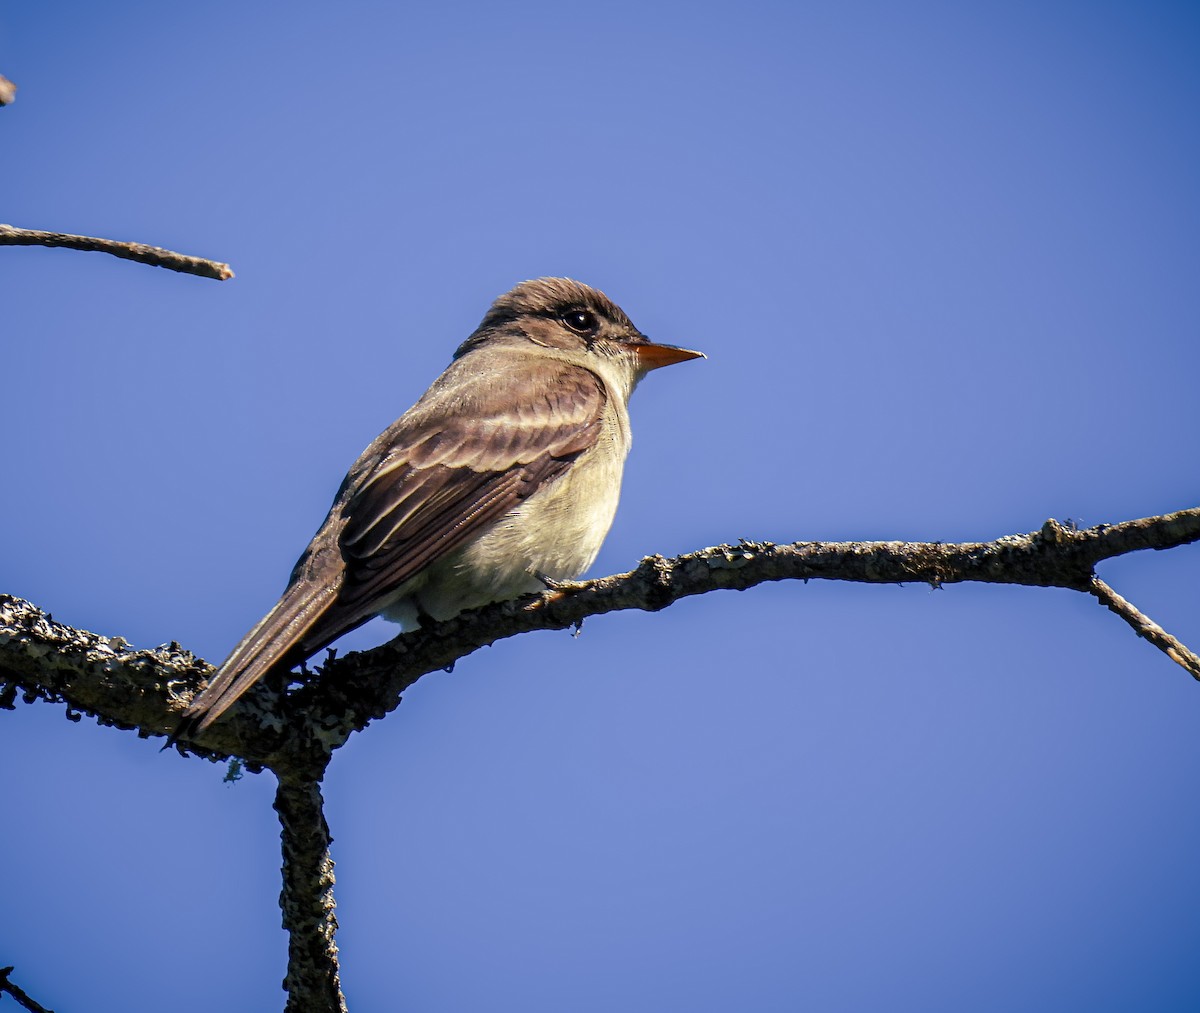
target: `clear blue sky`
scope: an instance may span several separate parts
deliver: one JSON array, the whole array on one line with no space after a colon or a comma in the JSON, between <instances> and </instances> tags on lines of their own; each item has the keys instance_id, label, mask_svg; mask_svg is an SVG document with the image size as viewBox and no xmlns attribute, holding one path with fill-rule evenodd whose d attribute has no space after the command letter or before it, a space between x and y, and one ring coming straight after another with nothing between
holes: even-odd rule
<instances>
[{"instance_id":1,"label":"clear blue sky","mask_svg":"<svg viewBox=\"0 0 1200 1013\"><path fill-rule=\"evenodd\" d=\"M532 275L569 274L606 290L652 337L705 350L710 359L652 375L634 397L635 444L618 518L593 574L735 538L979 540L1037 528L1049 516L1099 524L1196 505L1200 422L1200 9L1186 3L642 4L9 3L0 12L0 70L22 89L0 116L0 219L14 225L132 239L231 262L238 278L220 284L78 252L0 248L4 447L0 590L29 598L63 621L147 646L174 640L216 662L273 602L355 455L423 391L498 293ZM1200 686L1089 599L1063 591L985 587L863 587L809 582L694 598L659 614L593 618L580 638L542 633L497 645L414 687L398 711L344 748L325 780L337 867L344 986L354 1013L856 1011L1192 1011L1200 1000ZM271 778L222 784L222 770L39 704L1 715L0 964L48 1007L92 1012L278 1010L285 962ZM1195 648L1200 642L1200 547L1115 561L1101 575ZM354 643L379 642L390 630L369 626Z\"/></svg>"}]
</instances>

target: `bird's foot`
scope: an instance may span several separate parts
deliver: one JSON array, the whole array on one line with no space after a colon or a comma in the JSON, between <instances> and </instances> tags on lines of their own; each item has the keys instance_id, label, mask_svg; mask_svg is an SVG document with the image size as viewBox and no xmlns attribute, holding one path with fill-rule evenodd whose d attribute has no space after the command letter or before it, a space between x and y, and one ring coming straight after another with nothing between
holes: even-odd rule
<instances>
[{"instance_id":1,"label":"bird's foot","mask_svg":"<svg viewBox=\"0 0 1200 1013\"><path fill-rule=\"evenodd\" d=\"M565 592L579 589L584 585L578 581L568 580L562 580L551 577L543 572L531 569L529 572L546 587L547 590L559 592Z\"/></svg>"}]
</instances>

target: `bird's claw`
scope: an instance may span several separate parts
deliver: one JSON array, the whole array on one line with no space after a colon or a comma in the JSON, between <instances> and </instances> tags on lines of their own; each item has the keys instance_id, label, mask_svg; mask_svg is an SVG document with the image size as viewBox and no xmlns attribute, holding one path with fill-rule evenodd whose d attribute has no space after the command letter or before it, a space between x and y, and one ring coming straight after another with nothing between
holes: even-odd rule
<instances>
[{"instance_id":1,"label":"bird's claw","mask_svg":"<svg viewBox=\"0 0 1200 1013\"><path fill-rule=\"evenodd\" d=\"M579 582L571 580L561 580L550 576L540 571L535 570L531 570L530 573L545 586L547 590L559 592L574 590L582 586Z\"/></svg>"}]
</instances>

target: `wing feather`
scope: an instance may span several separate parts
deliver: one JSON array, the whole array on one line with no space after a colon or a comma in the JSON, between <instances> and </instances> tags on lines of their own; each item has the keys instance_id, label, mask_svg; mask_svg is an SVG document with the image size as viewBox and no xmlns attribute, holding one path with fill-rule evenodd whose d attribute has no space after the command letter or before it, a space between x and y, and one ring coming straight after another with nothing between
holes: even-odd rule
<instances>
[{"instance_id":1,"label":"wing feather","mask_svg":"<svg viewBox=\"0 0 1200 1013\"><path fill-rule=\"evenodd\" d=\"M554 360L542 360L511 371L502 397L493 396L489 404L472 404L475 410L491 408L484 415L457 415L437 420L438 433L413 432L407 441L418 453L390 453L348 500L340 543L348 573L338 604L354 610L403 584L430 563L462 546L550 481L564 473L576 457L599 440L606 397L602 383L591 371Z\"/></svg>"},{"instance_id":2,"label":"wing feather","mask_svg":"<svg viewBox=\"0 0 1200 1013\"><path fill-rule=\"evenodd\" d=\"M204 730L249 687L271 670L306 658L376 614L389 596L426 567L486 531L489 526L568 469L572 461L601 438L607 395L602 381L590 370L555 359L512 355L482 348L457 360L418 403L372 443L348 473L326 521L300 559L281 601L240 643L187 710L180 728Z\"/></svg>"}]
</instances>

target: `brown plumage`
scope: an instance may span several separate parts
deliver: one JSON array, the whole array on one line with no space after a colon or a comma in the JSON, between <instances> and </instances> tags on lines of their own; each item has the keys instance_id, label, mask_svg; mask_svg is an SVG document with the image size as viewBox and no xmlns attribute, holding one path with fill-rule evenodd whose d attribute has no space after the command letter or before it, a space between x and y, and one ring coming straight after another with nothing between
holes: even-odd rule
<instances>
[{"instance_id":1,"label":"brown plumage","mask_svg":"<svg viewBox=\"0 0 1200 1013\"><path fill-rule=\"evenodd\" d=\"M298 561L281 600L237 646L185 712L177 737L201 732L266 673L298 663L379 613L412 626L422 617L445 619L465 609L540 589L540 577L576 578L593 561L615 512L623 463L630 442L626 401L646 370L700 354L648 342L619 308L598 291L568 279L543 279L524 283L498 299L423 398L374 441L350 469L321 528Z\"/></svg>"}]
</instances>

